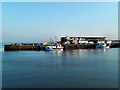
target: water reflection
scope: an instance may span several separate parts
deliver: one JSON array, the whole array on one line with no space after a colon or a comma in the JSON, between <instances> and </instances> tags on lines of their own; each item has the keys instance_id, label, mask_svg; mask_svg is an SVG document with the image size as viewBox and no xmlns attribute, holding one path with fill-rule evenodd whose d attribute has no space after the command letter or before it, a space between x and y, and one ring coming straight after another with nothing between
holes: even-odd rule
<instances>
[{"instance_id":1,"label":"water reflection","mask_svg":"<svg viewBox=\"0 0 120 90\"><path fill-rule=\"evenodd\" d=\"M98 54L104 54L111 49L75 49L77 50L72 50L58 51L50 51L51 55L51 59L54 59L54 57L57 63L57 66L70 67L68 68L73 67L78 67L76 66L80 67L81 66L81 62L80 64L81 60L85 60L85 58L90 59L90 57L93 57L95 60L99 58L94 58L95 55L98 56L96 55L101 56ZM63 56L61 57L56 57L58 56ZM52 64L54 62L53 60Z\"/></svg>"},{"instance_id":2,"label":"water reflection","mask_svg":"<svg viewBox=\"0 0 120 90\"><path fill-rule=\"evenodd\" d=\"M3 63L2 61L3 79L3 87L6 88L77 88L104 88L116 88L118 84L118 72L117 74L118 70L117 71L118 65L118 60L117 56L118 54L117 49L80 49L76 50L56 51L22 51L4 52L2 57Z\"/></svg>"},{"instance_id":3,"label":"water reflection","mask_svg":"<svg viewBox=\"0 0 120 90\"><path fill-rule=\"evenodd\" d=\"M105 53L111 49L107 49L105 48L103 49L80 49L72 50L58 51L52 51L50 52L58 56L79 56L77 55L81 56L90 54L94 54Z\"/></svg>"}]
</instances>

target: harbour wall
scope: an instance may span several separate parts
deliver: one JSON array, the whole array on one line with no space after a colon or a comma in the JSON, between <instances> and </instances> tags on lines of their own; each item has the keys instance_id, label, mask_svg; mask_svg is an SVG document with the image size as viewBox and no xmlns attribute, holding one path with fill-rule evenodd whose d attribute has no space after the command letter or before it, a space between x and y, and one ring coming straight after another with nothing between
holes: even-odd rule
<instances>
[{"instance_id":1,"label":"harbour wall","mask_svg":"<svg viewBox=\"0 0 120 90\"><path fill-rule=\"evenodd\" d=\"M120 43L112 43L110 47L111 48L120 48Z\"/></svg>"},{"instance_id":2,"label":"harbour wall","mask_svg":"<svg viewBox=\"0 0 120 90\"><path fill-rule=\"evenodd\" d=\"M96 47L96 45L94 44L70 44L66 45L62 45L64 46L64 50L68 50L69 48L69 50L74 49L95 49Z\"/></svg>"},{"instance_id":3,"label":"harbour wall","mask_svg":"<svg viewBox=\"0 0 120 90\"><path fill-rule=\"evenodd\" d=\"M5 45L4 47L4 51L13 51L26 50L32 50L35 51L33 50L38 51L40 50L40 45L38 46L37 44L36 46L30 45Z\"/></svg>"},{"instance_id":4,"label":"harbour wall","mask_svg":"<svg viewBox=\"0 0 120 90\"><path fill-rule=\"evenodd\" d=\"M32 44L30 45L5 45L4 47L4 51L15 51L26 50L27 51L28 50L33 51L37 51L44 50L44 47L46 46L42 45L37 45L33 44L35 45ZM64 46L64 50L78 49L95 49L96 47L96 45L94 44L65 44L67 45L62 45ZM111 48L120 48L120 43L112 43L110 47Z\"/></svg>"}]
</instances>

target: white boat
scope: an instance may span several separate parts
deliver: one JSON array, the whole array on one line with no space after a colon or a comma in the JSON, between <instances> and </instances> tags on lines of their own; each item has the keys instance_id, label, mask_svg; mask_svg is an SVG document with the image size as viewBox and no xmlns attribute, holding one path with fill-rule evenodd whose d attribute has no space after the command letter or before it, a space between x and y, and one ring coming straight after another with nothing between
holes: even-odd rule
<instances>
[{"instance_id":1,"label":"white boat","mask_svg":"<svg viewBox=\"0 0 120 90\"><path fill-rule=\"evenodd\" d=\"M106 48L110 48L110 46L106 46Z\"/></svg>"},{"instance_id":2,"label":"white boat","mask_svg":"<svg viewBox=\"0 0 120 90\"><path fill-rule=\"evenodd\" d=\"M101 44L97 44L96 47L97 48L110 48L110 45L105 43L99 43Z\"/></svg>"},{"instance_id":3,"label":"white boat","mask_svg":"<svg viewBox=\"0 0 120 90\"><path fill-rule=\"evenodd\" d=\"M106 48L110 48L110 45L108 44L107 43Z\"/></svg>"},{"instance_id":4,"label":"white boat","mask_svg":"<svg viewBox=\"0 0 120 90\"><path fill-rule=\"evenodd\" d=\"M58 50L64 51L63 50L64 47L61 45L52 45L50 46L45 46L45 51L49 51Z\"/></svg>"}]
</instances>

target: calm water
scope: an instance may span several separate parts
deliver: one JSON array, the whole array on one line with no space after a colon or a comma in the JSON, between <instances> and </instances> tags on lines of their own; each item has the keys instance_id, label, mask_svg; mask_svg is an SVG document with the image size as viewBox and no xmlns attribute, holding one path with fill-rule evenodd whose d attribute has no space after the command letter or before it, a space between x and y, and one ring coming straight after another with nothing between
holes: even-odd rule
<instances>
[{"instance_id":1,"label":"calm water","mask_svg":"<svg viewBox=\"0 0 120 90\"><path fill-rule=\"evenodd\" d=\"M3 65L2 63L3 69L3 74L2 72L3 78L3 88L117 88L118 86L118 49L116 48L114 49L83 49L70 51L60 52L48 51L50 52L40 51L17 51L3 52L2 61L3 59Z\"/></svg>"}]
</instances>

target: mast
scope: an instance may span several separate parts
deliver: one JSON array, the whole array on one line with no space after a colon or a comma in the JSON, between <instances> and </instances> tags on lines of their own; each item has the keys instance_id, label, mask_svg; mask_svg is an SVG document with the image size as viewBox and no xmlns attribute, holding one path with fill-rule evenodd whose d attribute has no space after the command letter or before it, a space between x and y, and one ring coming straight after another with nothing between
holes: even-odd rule
<instances>
[{"instance_id":1,"label":"mast","mask_svg":"<svg viewBox=\"0 0 120 90\"><path fill-rule=\"evenodd\" d=\"M50 36L50 45L52 42L52 38Z\"/></svg>"},{"instance_id":2,"label":"mast","mask_svg":"<svg viewBox=\"0 0 120 90\"><path fill-rule=\"evenodd\" d=\"M57 36L55 34L55 43L57 43Z\"/></svg>"}]
</instances>

